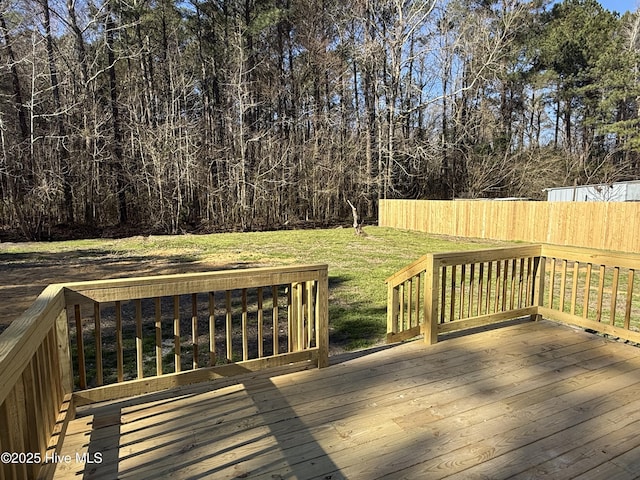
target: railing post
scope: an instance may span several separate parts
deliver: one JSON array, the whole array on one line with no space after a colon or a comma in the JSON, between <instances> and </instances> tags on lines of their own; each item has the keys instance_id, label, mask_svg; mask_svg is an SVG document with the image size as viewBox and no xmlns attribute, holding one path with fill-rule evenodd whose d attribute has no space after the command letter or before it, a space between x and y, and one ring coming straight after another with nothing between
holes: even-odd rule
<instances>
[{"instance_id":1,"label":"railing post","mask_svg":"<svg viewBox=\"0 0 640 480\"><path fill-rule=\"evenodd\" d=\"M317 292L317 300L315 305L317 326L316 329L316 344L318 348L318 368L323 368L329 366L328 353L329 340L328 296L328 271L326 267L318 271Z\"/></svg>"},{"instance_id":2,"label":"railing post","mask_svg":"<svg viewBox=\"0 0 640 480\"><path fill-rule=\"evenodd\" d=\"M428 254L426 260L424 288L424 321L422 328L425 344L430 345L437 343L438 339L438 312L439 290L439 269L440 265L435 263L432 254Z\"/></svg>"},{"instance_id":3,"label":"railing post","mask_svg":"<svg viewBox=\"0 0 640 480\"><path fill-rule=\"evenodd\" d=\"M55 326L56 331L57 353L59 360L62 390L65 395L73 392L73 365L69 343L68 320L66 309L64 307L56 319Z\"/></svg>"}]
</instances>

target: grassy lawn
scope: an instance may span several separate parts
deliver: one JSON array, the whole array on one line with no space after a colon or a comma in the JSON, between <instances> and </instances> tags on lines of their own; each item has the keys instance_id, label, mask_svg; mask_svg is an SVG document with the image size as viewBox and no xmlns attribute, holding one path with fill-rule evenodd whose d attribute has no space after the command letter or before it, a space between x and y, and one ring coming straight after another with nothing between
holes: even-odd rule
<instances>
[{"instance_id":1,"label":"grassy lawn","mask_svg":"<svg viewBox=\"0 0 640 480\"><path fill-rule=\"evenodd\" d=\"M37 264L44 269L48 261L57 264L64 262L83 264L111 259L108 277L143 275L156 272L144 267L155 262L167 262L175 266L174 271L205 271L210 269L284 265L306 263L325 263L329 265L331 342L347 349L354 349L378 343L386 332L386 290L385 279L397 270L424 254L431 252L486 248L497 244L430 236L425 234L377 227L366 227L366 236L356 236L351 228L201 235L139 237L117 240L92 240L4 245L0 257L18 270L22 264ZM121 275L113 266L119 262L129 265ZM77 280L70 268L68 281ZM137 264L139 268L131 270L131 263Z\"/></svg>"}]
</instances>

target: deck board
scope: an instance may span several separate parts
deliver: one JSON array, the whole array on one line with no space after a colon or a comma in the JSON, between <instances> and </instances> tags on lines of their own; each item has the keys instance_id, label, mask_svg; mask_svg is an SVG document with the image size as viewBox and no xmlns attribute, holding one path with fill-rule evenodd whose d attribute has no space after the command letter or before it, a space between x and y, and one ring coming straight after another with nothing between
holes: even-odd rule
<instances>
[{"instance_id":1,"label":"deck board","mask_svg":"<svg viewBox=\"0 0 640 480\"><path fill-rule=\"evenodd\" d=\"M122 401L80 408L76 418L69 426L62 455L102 454L103 463L83 465L74 461L58 466L55 479L172 478L360 479L485 478L636 478L640 469L640 349L547 321L518 323L465 336L454 336L428 348L419 341L333 359L331 368L256 373L234 380L191 386Z\"/></svg>"}]
</instances>

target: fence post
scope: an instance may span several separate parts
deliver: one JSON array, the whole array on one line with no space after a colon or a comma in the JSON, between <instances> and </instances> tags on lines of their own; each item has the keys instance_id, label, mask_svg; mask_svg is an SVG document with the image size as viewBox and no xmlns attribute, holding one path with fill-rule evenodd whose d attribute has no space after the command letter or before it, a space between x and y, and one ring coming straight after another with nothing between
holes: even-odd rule
<instances>
[{"instance_id":1,"label":"fence post","mask_svg":"<svg viewBox=\"0 0 640 480\"><path fill-rule=\"evenodd\" d=\"M434 262L433 254L428 254L426 260L424 294L424 321L422 328L425 344L430 345L437 343L438 339L438 312L439 290L439 263Z\"/></svg>"}]
</instances>

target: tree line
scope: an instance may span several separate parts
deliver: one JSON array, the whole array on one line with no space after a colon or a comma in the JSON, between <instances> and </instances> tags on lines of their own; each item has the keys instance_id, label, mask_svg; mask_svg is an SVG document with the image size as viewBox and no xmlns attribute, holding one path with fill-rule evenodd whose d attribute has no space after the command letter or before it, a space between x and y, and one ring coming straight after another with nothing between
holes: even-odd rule
<instances>
[{"instance_id":1,"label":"tree line","mask_svg":"<svg viewBox=\"0 0 640 480\"><path fill-rule=\"evenodd\" d=\"M279 228L288 225L320 225L349 220L351 200L365 220L375 218L378 198L472 198L506 196L541 198L544 187L589 182L609 182L639 177L640 19L638 12L621 15L605 10L594 0L565 0L552 6L543 0L131 0L15 0L2 2L0 15L0 225L31 239L47 238L57 228L76 230L111 227L161 233Z\"/></svg>"}]
</instances>

